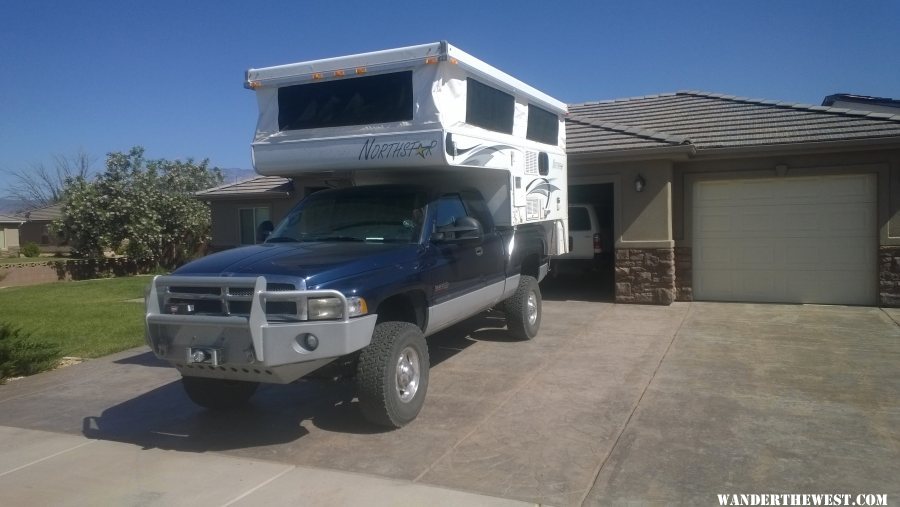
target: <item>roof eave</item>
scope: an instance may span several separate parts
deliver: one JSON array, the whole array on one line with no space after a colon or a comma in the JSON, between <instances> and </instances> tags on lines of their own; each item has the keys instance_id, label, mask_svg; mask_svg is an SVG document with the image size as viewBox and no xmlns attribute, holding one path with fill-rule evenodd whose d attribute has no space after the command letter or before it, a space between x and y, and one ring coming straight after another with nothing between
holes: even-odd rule
<instances>
[{"instance_id":1,"label":"roof eave","mask_svg":"<svg viewBox=\"0 0 900 507\"><path fill-rule=\"evenodd\" d=\"M692 158L701 159L731 158L744 155L766 155L795 154L799 152L814 152L863 151L881 148L886 149L900 149L900 137L896 136L889 137L842 140L822 141L795 143L771 144L748 146L709 148L699 149Z\"/></svg>"},{"instance_id":2,"label":"roof eave","mask_svg":"<svg viewBox=\"0 0 900 507\"><path fill-rule=\"evenodd\" d=\"M198 193L193 196L197 199L203 201L224 200L242 200L265 199L281 199L290 198L294 193L287 191L266 191L264 192L258 192L248 193L238 192L227 194L204 194Z\"/></svg>"},{"instance_id":3,"label":"roof eave","mask_svg":"<svg viewBox=\"0 0 900 507\"><path fill-rule=\"evenodd\" d=\"M676 161L687 160L693 157L696 152L696 148L692 145L686 144L685 145L645 148L626 150L591 151L569 152L567 154L569 161L576 162L614 162L644 160L674 160Z\"/></svg>"}]
</instances>

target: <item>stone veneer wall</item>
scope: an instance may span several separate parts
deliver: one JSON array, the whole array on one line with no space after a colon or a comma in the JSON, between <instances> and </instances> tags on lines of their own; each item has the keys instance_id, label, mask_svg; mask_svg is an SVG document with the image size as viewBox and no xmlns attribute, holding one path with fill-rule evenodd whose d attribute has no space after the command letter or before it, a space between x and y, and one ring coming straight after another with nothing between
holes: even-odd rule
<instances>
[{"instance_id":1,"label":"stone veneer wall","mask_svg":"<svg viewBox=\"0 0 900 507\"><path fill-rule=\"evenodd\" d=\"M900 247L894 246L881 246L879 249L879 305L886 307L896 307L900 306Z\"/></svg>"},{"instance_id":2,"label":"stone veneer wall","mask_svg":"<svg viewBox=\"0 0 900 507\"><path fill-rule=\"evenodd\" d=\"M615 286L615 299L617 303L640 303L664 305L669 305L674 301L676 292L675 283L675 256L673 248L642 249L636 248L616 249Z\"/></svg>"},{"instance_id":3,"label":"stone veneer wall","mask_svg":"<svg viewBox=\"0 0 900 507\"><path fill-rule=\"evenodd\" d=\"M0 264L0 287L26 286L59 281L81 280L122 276L128 276L148 272L150 268L146 266L141 266L125 258L120 257L92 260L36 260L32 262L9 264Z\"/></svg>"},{"instance_id":4,"label":"stone veneer wall","mask_svg":"<svg viewBox=\"0 0 900 507\"><path fill-rule=\"evenodd\" d=\"M692 286L692 251L690 247L677 247L674 249L675 269L675 301L693 301Z\"/></svg>"}]
</instances>

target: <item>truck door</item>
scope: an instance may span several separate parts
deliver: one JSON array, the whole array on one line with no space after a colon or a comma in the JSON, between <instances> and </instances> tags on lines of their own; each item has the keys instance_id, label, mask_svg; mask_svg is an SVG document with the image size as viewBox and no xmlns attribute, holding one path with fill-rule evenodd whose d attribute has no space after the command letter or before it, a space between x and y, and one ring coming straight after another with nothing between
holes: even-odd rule
<instances>
[{"instance_id":1,"label":"truck door","mask_svg":"<svg viewBox=\"0 0 900 507\"><path fill-rule=\"evenodd\" d=\"M480 259L483 255L483 247L479 245L444 242L433 242L430 246L433 251L432 285L435 302L439 303L462 297L478 289L482 284L482 264ZM456 219L467 216L466 208L458 194L448 194L437 199L434 225L435 231L444 226L453 225Z\"/></svg>"}]
</instances>

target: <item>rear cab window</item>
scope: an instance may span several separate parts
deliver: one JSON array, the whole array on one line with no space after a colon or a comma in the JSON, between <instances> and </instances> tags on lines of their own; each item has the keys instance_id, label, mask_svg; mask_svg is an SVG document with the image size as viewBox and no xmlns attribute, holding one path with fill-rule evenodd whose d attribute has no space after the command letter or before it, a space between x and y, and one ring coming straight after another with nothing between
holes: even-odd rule
<instances>
[{"instance_id":1,"label":"rear cab window","mask_svg":"<svg viewBox=\"0 0 900 507\"><path fill-rule=\"evenodd\" d=\"M573 231L590 231L592 227L589 215L587 209L582 207L569 207L569 229Z\"/></svg>"}]
</instances>

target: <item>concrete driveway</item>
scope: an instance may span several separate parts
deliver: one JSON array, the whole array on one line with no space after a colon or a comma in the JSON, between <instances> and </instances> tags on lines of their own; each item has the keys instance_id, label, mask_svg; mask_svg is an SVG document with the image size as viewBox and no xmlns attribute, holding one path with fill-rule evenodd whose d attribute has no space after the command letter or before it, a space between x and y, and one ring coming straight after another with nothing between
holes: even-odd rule
<instances>
[{"instance_id":1,"label":"concrete driveway","mask_svg":"<svg viewBox=\"0 0 900 507\"><path fill-rule=\"evenodd\" d=\"M546 294L541 335L530 343L511 342L498 327L503 324L490 312L429 339L433 368L426 406L418 419L403 430L384 432L363 422L354 402L352 384L314 380L262 388L249 411L219 415L194 407L182 392L175 371L159 364L144 348L0 385L0 504L172 504L210 505L303 502L336 504L383 499L452 504L496 504L504 499L555 505L603 505L628 502L713 504L724 493L885 493L895 502L900 474L900 329L887 312L873 308L697 303L677 303L667 308L566 300L566 293L551 288Z\"/></svg>"}]
</instances>

